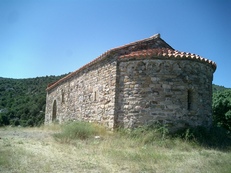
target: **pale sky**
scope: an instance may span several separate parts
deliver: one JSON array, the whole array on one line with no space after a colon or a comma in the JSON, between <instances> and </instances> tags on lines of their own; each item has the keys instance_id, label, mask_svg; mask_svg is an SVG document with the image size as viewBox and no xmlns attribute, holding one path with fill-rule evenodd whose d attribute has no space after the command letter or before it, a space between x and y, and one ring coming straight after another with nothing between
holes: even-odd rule
<instances>
[{"instance_id":1,"label":"pale sky","mask_svg":"<svg viewBox=\"0 0 231 173\"><path fill-rule=\"evenodd\" d=\"M152 36L157 33L160 33L162 38L176 50L194 53L216 62L218 67L214 75L213 83L219 85L231 88L231 57L229 51L231 47L231 1L227 0L0 0L0 77L19 78L27 78L54 75L59 75L74 71L96 58L109 49Z\"/></svg>"}]
</instances>

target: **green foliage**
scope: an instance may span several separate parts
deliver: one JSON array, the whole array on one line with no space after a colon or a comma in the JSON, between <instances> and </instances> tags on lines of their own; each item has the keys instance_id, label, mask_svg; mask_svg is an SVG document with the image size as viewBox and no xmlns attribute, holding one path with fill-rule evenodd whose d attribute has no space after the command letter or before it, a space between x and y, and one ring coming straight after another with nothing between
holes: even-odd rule
<instances>
[{"instance_id":1,"label":"green foliage","mask_svg":"<svg viewBox=\"0 0 231 173\"><path fill-rule=\"evenodd\" d=\"M159 124L153 124L153 125L136 128L132 130L120 129L116 133L119 134L119 138L125 138L130 139L139 143L140 144L145 146L150 145L156 145L168 147L168 148L177 147L176 145L183 142L186 144L184 147L182 144L181 148L187 150L193 147L193 146L196 147L200 146L208 148L212 148L222 150L230 150L231 148L231 135L226 133L227 132L224 128L220 127L216 127L214 126L210 128L209 129L202 126L200 126L193 128L186 129L182 129L176 132L172 133L169 132L167 127ZM191 145L191 147L187 146L187 143Z\"/></svg>"},{"instance_id":2,"label":"green foliage","mask_svg":"<svg viewBox=\"0 0 231 173\"><path fill-rule=\"evenodd\" d=\"M99 134L99 131L94 124L89 123L87 122L83 122L75 121L73 122L69 122L63 125L60 133L58 133L54 134L55 139L63 143L70 143L70 141L78 139L84 140Z\"/></svg>"},{"instance_id":3,"label":"green foliage","mask_svg":"<svg viewBox=\"0 0 231 173\"><path fill-rule=\"evenodd\" d=\"M44 118L45 114L46 94L46 88L48 84L56 81L65 75L61 76L52 76L40 77L25 79L20 79L0 78L0 126L8 125L19 126L17 125L26 126L38 126L44 123Z\"/></svg>"},{"instance_id":4,"label":"green foliage","mask_svg":"<svg viewBox=\"0 0 231 173\"><path fill-rule=\"evenodd\" d=\"M214 93L213 98L213 106L212 104L213 110L213 115L214 123L218 125L219 126L223 127L228 130L231 131L231 90L224 90L226 91L222 91Z\"/></svg>"},{"instance_id":5,"label":"green foliage","mask_svg":"<svg viewBox=\"0 0 231 173\"><path fill-rule=\"evenodd\" d=\"M201 126L197 126L199 127L187 129L179 131L176 133L172 134L172 137L179 137L185 141L193 142L205 147L212 148L214 148L222 150L231 149L231 138L230 134L227 134L225 129L221 127L218 127L214 126L210 128L209 129Z\"/></svg>"},{"instance_id":6,"label":"green foliage","mask_svg":"<svg viewBox=\"0 0 231 173\"><path fill-rule=\"evenodd\" d=\"M119 134L123 136L127 136L129 138L137 140L141 143L144 144L149 144L158 141L162 140L163 142L168 136L169 132L167 126L159 124L160 123L156 123L151 125L145 126L144 126L137 128L131 130L121 129L118 130Z\"/></svg>"},{"instance_id":7,"label":"green foliage","mask_svg":"<svg viewBox=\"0 0 231 173\"><path fill-rule=\"evenodd\" d=\"M0 114L0 126L7 125L9 125L9 120L7 116L3 114Z\"/></svg>"}]
</instances>

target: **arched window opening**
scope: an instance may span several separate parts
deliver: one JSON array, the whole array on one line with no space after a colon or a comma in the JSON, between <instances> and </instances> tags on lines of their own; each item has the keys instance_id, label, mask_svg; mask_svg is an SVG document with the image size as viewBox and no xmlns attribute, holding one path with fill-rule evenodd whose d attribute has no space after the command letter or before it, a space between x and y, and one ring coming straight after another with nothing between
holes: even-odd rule
<instances>
[{"instance_id":1,"label":"arched window opening","mask_svg":"<svg viewBox=\"0 0 231 173\"><path fill-rule=\"evenodd\" d=\"M56 100L54 100L52 114L52 121L55 121L56 120L57 106Z\"/></svg>"}]
</instances>

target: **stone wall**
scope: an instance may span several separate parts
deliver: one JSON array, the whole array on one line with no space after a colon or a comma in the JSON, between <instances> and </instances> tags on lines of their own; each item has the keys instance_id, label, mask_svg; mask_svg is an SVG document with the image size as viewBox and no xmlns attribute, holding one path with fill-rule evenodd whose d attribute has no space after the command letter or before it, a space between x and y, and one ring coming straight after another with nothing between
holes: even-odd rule
<instances>
[{"instance_id":1,"label":"stone wall","mask_svg":"<svg viewBox=\"0 0 231 173\"><path fill-rule=\"evenodd\" d=\"M153 59L149 58L141 59L133 59L122 59L119 65L119 70L118 72L120 76L118 83L118 91L117 95L118 99L117 104L117 125L127 128L131 128L146 124L152 123L157 121L166 124L173 129L177 129L182 127L202 125L207 126L211 124L212 118L212 84L213 70L209 64L188 60L183 60L163 59L159 58Z\"/></svg>"},{"instance_id":2,"label":"stone wall","mask_svg":"<svg viewBox=\"0 0 231 173\"><path fill-rule=\"evenodd\" d=\"M149 38L135 42L107 51L91 62L56 82L48 86L47 91L47 95L45 123L48 124L54 121L62 122L69 120L81 120L91 122L97 122L111 129L120 126L120 127L131 128L156 122L167 124L172 130L176 129L201 125L208 126L212 123L212 87L213 73L216 69L216 64L209 60L194 54L176 51L169 45L157 34Z\"/></svg>"},{"instance_id":3,"label":"stone wall","mask_svg":"<svg viewBox=\"0 0 231 173\"><path fill-rule=\"evenodd\" d=\"M117 62L113 56L109 58L106 58L102 61L80 71L73 76L47 92L46 108L46 112L45 123L48 124L52 122L52 119L61 122L69 120L83 120L91 122L98 122L112 129L114 125L115 95L116 72ZM55 112L55 106L57 110Z\"/></svg>"},{"instance_id":4,"label":"stone wall","mask_svg":"<svg viewBox=\"0 0 231 173\"><path fill-rule=\"evenodd\" d=\"M191 126L191 127L200 125L207 126L211 125L212 121L212 91L213 69L210 64L186 59L162 59L158 57L133 58L119 59L118 54L114 54L102 61L80 71L78 73L47 92L47 98L45 124L48 124L55 120L60 122L71 120L82 120L90 122L97 122L111 129L118 127L131 128L146 124L158 122L167 124L172 130Z\"/></svg>"}]
</instances>

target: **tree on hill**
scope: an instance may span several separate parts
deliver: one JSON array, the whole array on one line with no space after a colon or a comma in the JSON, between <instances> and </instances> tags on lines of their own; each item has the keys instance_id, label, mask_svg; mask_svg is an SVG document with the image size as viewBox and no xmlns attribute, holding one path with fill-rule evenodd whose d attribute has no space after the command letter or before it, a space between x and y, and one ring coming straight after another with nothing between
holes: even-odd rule
<instances>
[{"instance_id":1,"label":"tree on hill","mask_svg":"<svg viewBox=\"0 0 231 173\"><path fill-rule=\"evenodd\" d=\"M0 78L0 126L7 125L13 125L18 126L16 125L27 126L38 126L44 123L45 112L46 96L46 88L48 84L56 81L65 76L63 75L59 76L52 76L40 77L25 79L18 79Z\"/></svg>"},{"instance_id":2,"label":"tree on hill","mask_svg":"<svg viewBox=\"0 0 231 173\"><path fill-rule=\"evenodd\" d=\"M231 131L231 88L230 90L226 90L214 93L213 96L213 117L214 123L218 125L219 126L221 126L230 131Z\"/></svg>"}]
</instances>

